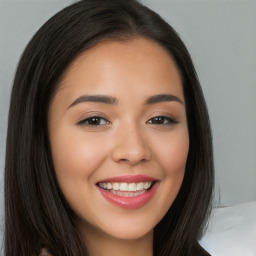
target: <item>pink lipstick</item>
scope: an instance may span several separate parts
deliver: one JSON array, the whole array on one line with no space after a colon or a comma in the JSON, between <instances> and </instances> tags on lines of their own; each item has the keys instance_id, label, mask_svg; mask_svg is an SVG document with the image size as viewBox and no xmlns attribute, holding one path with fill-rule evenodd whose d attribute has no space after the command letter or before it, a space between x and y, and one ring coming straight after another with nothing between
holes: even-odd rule
<instances>
[{"instance_id":1,"label":"pink lipstick","mask_svg":"<svg viewBox=\"0 0 256 256\"><path fill-rule=\"evenodd\" d=\"M154 195L158 188L159 180L153 178L148 176L142 175L125 175L127 176L122 176L109 178L101 181L97 183L97 187L104 198L110 202L123 208L130 209L134 209L139 208L146 204Z\"/></svg>"},{"instance_id":2,"label":"pink lipstick","mask_svg":"<svg viewBox=\"0 0 256 256\"><path fill-rule=\"evenodd\" d=\"M99 182L128 182L126 183L136 182L153 181L158 181L157 179L144 175L126 175L124 176L120 176L108 178L101 181Z\"/></svg>"}]
</instances>

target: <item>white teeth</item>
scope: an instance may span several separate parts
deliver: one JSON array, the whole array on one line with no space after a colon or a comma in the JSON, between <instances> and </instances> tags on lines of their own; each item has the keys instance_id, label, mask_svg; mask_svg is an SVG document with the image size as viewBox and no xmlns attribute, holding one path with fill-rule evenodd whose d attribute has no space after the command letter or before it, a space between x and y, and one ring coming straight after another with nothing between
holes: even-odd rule
<instances>
[{"instance_id":1,"label":"white teeth","mask_svg":"<svg viewBox=\"0 0 256 256\"><path fill-rule=\"evenodd\" d=\"M112 187L111 183L107 183L107 189L112 189Z\"/></svg>"},{"instance_id":2,"label":"white teeth","mask_svg":"<svg viewBox=\"0 0 256 256\"><path fill-rule=\"evenodd\" d=\"M142 190L144 186L143 183L144 182L140 182L138 183L137 184L137 190Z\"/></svg>"},{"instance_id":3,"label":"white teeth","mask_svg":"<svg viewBox=\"0 0 256 256\"><path fill-rule=\"evenodd\" d=\"M99 183L99 187L104 188L105 188L104 185L104 183Z\"/></svg>"},{"instance_id":4,"label":"white teeth","mask_svg":"<svg viewBox=\"0 0 256 256\"><path fill-rule=\"evenodd\" d=\"M144 189L148 189L151 185L151 182L148 182L144 183Z\"/></svg>"},{"instance_id":5,"label":"white teeth","mask_svg":"<svg viewBox=\"0 0 256 256\"><path fill-rule=\"evenodd\" d=\"M130 192L124 191L126 192L120 191L115 191L111 190L111 193L115 194L119 196L126 197L135 197L143 194L146 193L146 190L138 191L134 192Z\"/></svg>"},{"instance_id":6,"label":"white teeth","mask_svg":"<svg viewBox=\"0 0 256 256\"><path fill-rule=\"evenodd\" d=\"M119 190L119 184L118 183L114 183L113 186L113 190Z\"/></svg>"},{"instance_id":7,"label":"white teeth","mask_svg":"<svg viewBox=\"0 0 256 256\"><path fill-rule=\"evenodd\" d=\"M113 182L115 183L107 182L101 182L103 183L99 183L99 186L104 189L112 190L113 189L115 191L124 191L131 192L142 191L149 188L152 184L152 182L145 182L131 183L127 183L123 182L121 183Z\"/></svg>"},{"instance_id":8,"label":"white teeth","mask_svg":"<svg viewBox=\"0 0 256 256\"><path fill-rule=\"evenodd\" d=\"M136 184L134 183L130 183L128 187L128 190L131 191L135 192L136 190Z\"/></svg>"},{"instance_id":9,"label":"white teeth","mask_svg":"<svg viewBox=\"0 0 256 256\"><path fill-rule=\"evenodd\" d=\"M128 184L126 183L121 183L120 186L120 191L128 191Z\"/></svg>"}]
</instances>

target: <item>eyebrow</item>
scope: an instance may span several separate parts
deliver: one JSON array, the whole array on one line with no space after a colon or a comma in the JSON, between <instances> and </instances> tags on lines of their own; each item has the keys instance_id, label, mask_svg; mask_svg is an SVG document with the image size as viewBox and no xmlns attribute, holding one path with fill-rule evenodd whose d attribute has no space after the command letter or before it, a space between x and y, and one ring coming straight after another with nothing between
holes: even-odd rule
<instances>
[{"instance_id":1,"label":"eyebrow","mask_svg":"<svg viewBox=\"0 0 256 256\"><path fill-rule=\"evenodd\" d=\"M118 100L116 97L105 95L83 95L79 97L67 108L70 108L80 103L88 102L92 102L101 103L112 105L116 105L118 104ZM151 96L145 100L144 105L154 104L156 103L165 102L169 102L173 101L178 102L182 104L184 104L183 101L176 96L171 94L160 94L152 96Z\"/></svg>"},{"instance_id":2,"label":"eyebrow","mask_svg":"<svg viewBox=\"0 0 256 256\"><path fill-rule=\"evenodd\" d=\"M111 96L99 95L82 95L73 102L68 108L69 108L76 105L80 103L87 102L92 102L103 103L113 105L117 105L118 103L118 102L117 98Z\"/></svg>"},{"instance_id":3,"label":"eyebrow","mask_svg":"<svg viewBox=\"0 0 256 256\"><path fill-rule=\"evenodd\" d=\"M148 98L145 103L147 106L147 104L151 104L163 102L168 102L173 101L178 102L182 104L184 104L182 100L176 96L171 94L157 94L159 95L155 95Z\"/></svg>"}]
</instances>

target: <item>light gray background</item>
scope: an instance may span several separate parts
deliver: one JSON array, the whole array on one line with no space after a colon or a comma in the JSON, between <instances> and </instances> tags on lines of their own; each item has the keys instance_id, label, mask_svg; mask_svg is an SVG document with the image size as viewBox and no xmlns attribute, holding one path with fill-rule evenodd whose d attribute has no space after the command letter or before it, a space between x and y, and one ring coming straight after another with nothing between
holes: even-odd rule
<instances>
[{"instance_id":1,"label":"light gray background","mask_svg":"<svg viewBox=\"0 0 256 256\"><path fill-rule=\"evenodd\" d=\"M178 31L190 52L199 76L208 106L212 125L216 175L215 201L217 205L226 206L256 200L256 99L256 0L157 0L143 0L142 2L160 14ZM0 220L0 241L3 228L3 179L4 157L8 108L11 86L16 66L23 49L31 37L43 23L55 13L73 1L67 0L0 0Z\"/></svg>"}]
</instances>

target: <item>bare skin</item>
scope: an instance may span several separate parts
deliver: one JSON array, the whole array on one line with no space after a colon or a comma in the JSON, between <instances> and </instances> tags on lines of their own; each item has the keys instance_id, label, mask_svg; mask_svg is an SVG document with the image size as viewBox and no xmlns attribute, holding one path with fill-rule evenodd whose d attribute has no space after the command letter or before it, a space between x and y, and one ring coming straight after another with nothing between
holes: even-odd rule
<instances>
[{"instance_id":1,"label":"bare skin","mask_svg":"<svg viewBox=\"0 0 256 256\"><path fill-rule=\"evenodd\" d=\"M153 229L164 216L177 196L183 180L189 146L189 140L184 98L181 79L174 62L166 50L154 42L144 38L136 38L125 41L106 41L81 54L72 64L66 72L59 88L50 106L49 119L49 131L53 160L57 178L60 188L69 204L77 216L76 224L87 245L90 256L130 256L153 255ZM129 209L113 203L102 196L102 189L98 186L102 181L126 175L135 176L140 174L155 179L154 187L155 191L151 199L141 205ZM114 194L113 188L108 193ZM148 193L145 188L142 192Z\"/></svg>"},{"instance_id":2,"label":"bare skin","mask_svg":"<svg viewBox=\"0 0 256 256\"><path fill-rule=\"evenodd\" d=\"M125 240L121 239L117 239L103 234L99 235L92 230L89 235L85 235L89 233L88 231L84 234L89 253L90 256L117 256L122 255L127 256L131 255L136 256L146 255L144 256L153 256L153 231L138 239Z\"/></svg>"}]
</instances>

